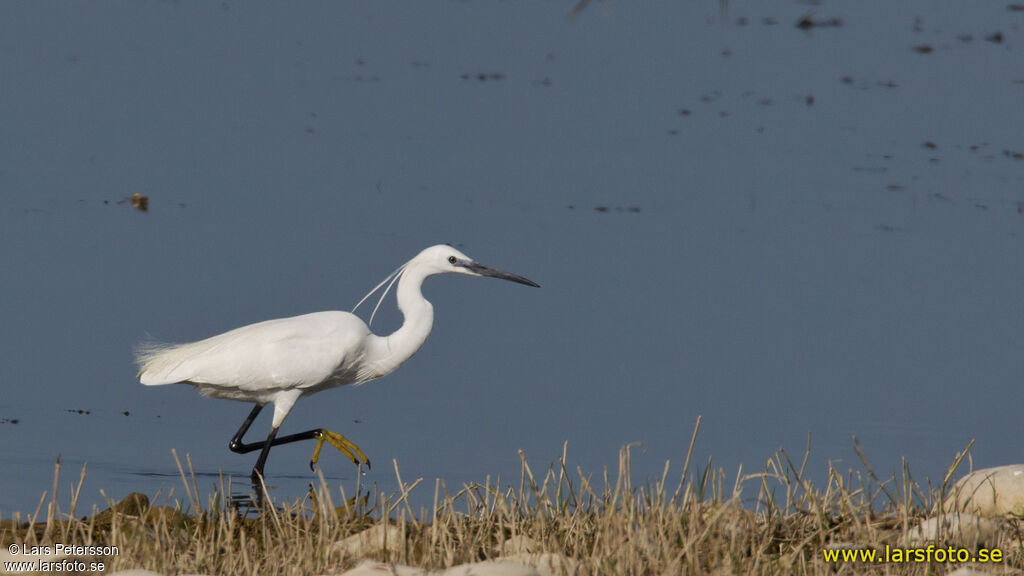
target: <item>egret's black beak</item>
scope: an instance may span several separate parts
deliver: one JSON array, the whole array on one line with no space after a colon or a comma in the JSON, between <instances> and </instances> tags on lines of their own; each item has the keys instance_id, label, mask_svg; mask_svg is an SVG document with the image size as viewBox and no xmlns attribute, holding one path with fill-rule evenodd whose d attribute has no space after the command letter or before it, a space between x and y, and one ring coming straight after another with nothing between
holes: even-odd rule
<instances>
[{"instance_id":1,"label":"egret's black beak","mask_svg":"<svg viewBox=\"0 0 1024 576\"><path fill-rule=\"evenodd\" d=\"M495 269L473 262L466 262L461 264L467 269L476 274L483 276L499 278L530 286L535 287L540 287L540 285L524 277Z\"/></svg>"}]
</instances>

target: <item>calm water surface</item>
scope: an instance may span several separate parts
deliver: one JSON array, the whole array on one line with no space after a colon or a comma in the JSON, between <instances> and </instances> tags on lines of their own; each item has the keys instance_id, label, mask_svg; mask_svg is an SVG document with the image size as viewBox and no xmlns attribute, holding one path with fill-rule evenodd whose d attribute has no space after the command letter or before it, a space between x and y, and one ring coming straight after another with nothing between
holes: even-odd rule
<instances>
[{"instance_id":1,"label":"calm water surface","mask_svg":"<svg viewBox=\"0 0 1024 576\"><path fill-rule=\"evenodd\" d=\"M143 337L188 342L262 319L350 307L385 275L427 245L448 241L479 261L538 280L541 290L481 279L435 277L424 287L437 312L433 334L418 355L385 380L300 400L281 433L321 426L345 432L376 462L361 482L394 490L394 460L406 481L426 479L420 502L430 504L435 477L454 487L489 476L518 481L520 448L537 470L556 460L567 440L571 464L598 475L631 442L635 478L659 477L666 459L678 475L696 417L704 416L695 458L730 472L756 470L779 448L801 455L811 434L810 476L821 481L829 464L860 470L851 438L856 435L878 472L890 475L907 459L917 479L936 478L971 439L977 467L1020 462L1024 266L1024 159L1021 13L1000 2L944 5L931 2L594 2L571 18L572 2L310 3L140 2L6 3L0 6L0 109L5 110L0 138L0 435L6 471L0 481L0 516L34 509L61 457L63 494L87 462L83 507L137 492L181 491L172 450L189 457L205 490L223 473L245 477L256 458L226 449L249 405L201 398L187 386L145 388L137 383L130 350ZM266 471L280 498L299 497L310 480L309 445L275 448ZM331 483L353 490L355 469L339 454L325 452L320 465ZM374 328L392 331L402 320L389 301ZM136 191L150 198L146 214L124 201ZM250 432L257 439L270 429L266 413ZM797 28L803 16L821 26Z\"/></svg>"}]
</instances>

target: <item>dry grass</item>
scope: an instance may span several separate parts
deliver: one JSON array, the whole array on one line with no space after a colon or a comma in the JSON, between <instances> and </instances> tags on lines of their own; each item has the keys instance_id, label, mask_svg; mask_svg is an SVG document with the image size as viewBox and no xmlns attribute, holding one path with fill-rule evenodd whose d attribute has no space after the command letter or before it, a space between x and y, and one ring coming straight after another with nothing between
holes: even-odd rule
<instances>
[{"instance_id":1,"label":"dry grass","mask_svg":"<svg viewBox=\"0 0 1024 576\"><path fill-rule=\"evenodd\" d=\"M680 475L673 475L667 462L662 476L638 487L630 482L630 449L627 445L620 453L618 470L596 480L579 469L571 470L565 455L542 474L535 474L523 456L521 475L513 485L489 480L451 492L441 481L434 482L434 506L416 518L408 497L422 482L405 483L395 467L400 492L391 495L375 494L371 503L351 504L339 493L343 505L336 508L325 483L309 495L260 514L242 515L223 498L231 488L223 485L204 504L198 499L194 476L183 470L186 498L168 506L150 506L145 496L132 496L104 511L76 520L76 506L83 476L71 487L67 512L58 505L59 463L53 487L34 514L0 521L0 544L51 545L55 543L118 546L120 556L104 558L108 570L143 568L166 574L335 574L353 566L360 559L334 543L381 523L394 527L385 547L366 550L358 555L434 569L498 557L504 547L527 540L533 552L559 552L578 562L580 574L927 574L948 572L953 567L934 563L829 564L822 556L825 548L901 546L901 539L939 501L963 455L959 456L942 486L923 488L913 481L906 466L901 476L881 481L864 458L864 472L842 472L830 466L826 484L818 489L805 480L806 457L798 466L781 450L756 473L728 476L708 462L699 473L692 471L689 455ZM996 545L1007 555L1004 563L987 567L992 572L1017 573L1024 566L1019 523L1004 522ZM744 500L744 492L757 494Z\"/></svg>"}]
</instances>

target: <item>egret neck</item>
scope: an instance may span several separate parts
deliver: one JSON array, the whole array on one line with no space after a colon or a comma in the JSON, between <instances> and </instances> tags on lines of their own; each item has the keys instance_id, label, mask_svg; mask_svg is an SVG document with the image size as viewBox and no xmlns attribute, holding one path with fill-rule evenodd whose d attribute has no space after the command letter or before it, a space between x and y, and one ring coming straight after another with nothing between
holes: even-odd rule
<instances>
[{"instance_id":1,"label":"egret neck","mask_svg":"<svg viewBox=\"0 0 1024 576\"><path fill-rule=\"evenodd\" d=\"M403 316L403 325L392 334L384 336L370 335L366 352L368 363L374 367L376 373L371 377L379 377L391 373L418 351L431 332L433 321L433 305L424 298L421 289L423 281L431 274L422 268L410 267L404 271L398 283L396 293L397 305Z\"/></svg>"}]
</instances>

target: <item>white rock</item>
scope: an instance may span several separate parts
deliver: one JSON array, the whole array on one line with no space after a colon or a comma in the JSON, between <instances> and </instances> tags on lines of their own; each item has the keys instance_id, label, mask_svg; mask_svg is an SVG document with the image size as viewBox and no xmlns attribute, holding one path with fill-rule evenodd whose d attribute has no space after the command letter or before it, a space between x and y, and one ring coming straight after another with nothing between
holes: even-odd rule
<instances>
[{"instance_id":1,"label":"white rock","mask_svg":"<svg viewBox=\"0 0 1024 576\"><path fill-rule=\"evenodd\" d=\"M823 549L830 550L862 550L871 548L867 544L846 542L834 542L826 545Z\"/></svg>"},{"instance_id":2,"label":"white rock","mask_svg":"<svg viewBox=\"0 0 1024 576\"><path fill-rule=\"evenodd\" d=\"M520 563L504 561L487 561L456 566L440 572L429 572L422 569L403 565L365 561L356 567L339 575L342 576L541 576L536 570Z\"/></svg>"},{"instance_id":3,"label":"white rock","mask_svg":"<svg viewBox=\"0 0 1024 576\"><path fill-rule=\"evenodd\" d=\"M535 568L537 572L540 576L572 576L578 573L578 562L561 554L553 553L531 554L522 553L512 555L504 559L521 563Z\"/></svg>"},{"instance_id":4,"label":"white rock","mask_svg":"<svg viewBox=\"0 0 1024 576\"><path fill-rule=\"evenodd\" d=\"M384 550L397 550L405 546L405 535L403 530L397 526L391 525L378 524L359 533L355 534L333 544L332 548L344 551L350 557L362 558Z\"/></svg>"},{"instance_id":5,"label":"white rock","mask_svg":"<svg viewBox=\"0 0 1024 576\"><path fill-rule=\"evenodd\" d=\"M949 573L948 572L947 576L992 576L993 573L976 570L972 568L968 567L961 567Z\"/></svg>"},{"instance_id":6,"label":"white rock","mask_svg":"<svg viewBox=\"0 0 1024 576\"><path fill-rule=\"evenodd\" d=\"M956 542L972 548L982 544L996 545L1000 527L998 523L990 519L980 517L965 513L949 513L925 519L920 525L908 531L907 542L916 543L933 541Z\"/></svg>"},{"instance_id":7,"label":"white rock","mask_svg":"<svg viewBox=\"0 0 1024 576\"><path fill-rule=\"evenodd\" d=\"M437 576L542 576L538 570L524 564L517 562L499 559L466 564L455 566L437 574Z\"/></svg>"},{"instance_id":8,"label":"white rock","mask_svg":"<svg viewBox=\"0 0 1024 576\"><path fill-rule=\"evenodd\" d=\"M515 535L503 541L500 545L495 546L495 551L504 556L521 553L537 553L541 550L541 546L533 539L523 535Z\"/></svg>"},{"instance_id":9,"label":"white rock","mask_svg":"<svg viewBox=\"0 0 1024 576\"><path fill-rule=\"evenodd\" d=\"M425 570L402 565L378 562L366 560L354 568L343 573L339 576L425 576L428 574Z\"/></svg>"},{"instance_id":10,"label":"white rock","mask_svg":"<svg viewBox=\"0 0 1024 576\"><path fill-rule=\"evenodd\" d=\"M519 554L513 557L459 565L440 571L428 571L408 566L370 561L364 561L356 567L339 575L342 576L567 576L576 574L577 566L576 562L561 555L551 553L536 555Z\"/></svg>"},{"instance_id":11,"label":"white rock","mask_svg":"<svg viewBox=\"0 0 1024 576\"><path fill-rule=\"evenodd\" d=\"M1003 517L1007 516L1024 517L1024 463L977 470L960 479L946 498L943 505L945 511L958 511L986 517Z\"/></svg>"}]
</instances>

